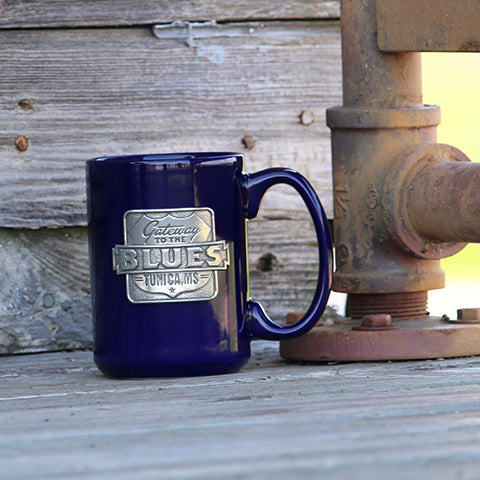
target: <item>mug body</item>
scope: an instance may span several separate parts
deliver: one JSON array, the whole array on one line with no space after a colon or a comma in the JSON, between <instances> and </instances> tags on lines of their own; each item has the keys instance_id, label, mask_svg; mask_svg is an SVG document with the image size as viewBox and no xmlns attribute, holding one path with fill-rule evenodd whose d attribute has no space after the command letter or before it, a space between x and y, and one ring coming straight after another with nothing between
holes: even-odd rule
<instances>
[{"instance_id":1,"label":"mug body","mask_svg":"<svg viewBox=\"0 0 480 480\"><path fill-rule=\"evenodd\" d=\"M90 262L94 333L94 360L100 370L110 377L142 377L216 374L237 371L246 363L250 355L250 334L246 321L245 311L248 295L246 226L242 155L229 153L188 153L96 158L87 162L87 190Z\"/></svg>"}]
</instances>

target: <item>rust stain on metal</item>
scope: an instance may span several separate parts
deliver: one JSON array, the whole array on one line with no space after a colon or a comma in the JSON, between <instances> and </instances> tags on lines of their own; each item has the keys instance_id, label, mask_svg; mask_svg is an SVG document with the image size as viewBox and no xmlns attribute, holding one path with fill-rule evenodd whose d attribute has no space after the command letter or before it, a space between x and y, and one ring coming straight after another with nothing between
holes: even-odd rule
<instances>
[{"instance_id":1,"label":"rust stain on metal","mask_svg":"<svg viewBox=\"0 0 480 480\"><path fill-rule=\"evenodd\" d=\"M420 358L480 354L480 325L461 325L428 318L427 308L428 290L445 287L445 279L439 260L460 251L468 241L480 242L480 192L480 164L473 165L459 149L436 143L440 113L438 107L423 105L422 100L421 63L420 50L441 47L472 50L480 46L480 9L477 2L462 3L443 0L342 0L342 10L343 106L327 109L327 125L331 128L334 196L334 234L337 264L333 284L334 290L348 293L347 314L352 317L331 326L317 327L301 338L281 343L285 358L308 360L370 360ZM377 45L377 33L380 48L400 53L385 54ZM388 316L397 321L400 328L393 328ZM457 323L478 321L459 319Z\"/></svg>"},{"instance_id":2,"label":"rust stain on metal","mask_svg":"<svg viewBox=\"0 0 480 480\"><path fill-rule=\"evenodd\" d=\"M348 298L347 309L347 316L354 319L360 319L365 316L381 314L387 312L393 319L398 320L414 318L422 318L428 315L427 309L428 291L420 291L418 292L401 292L386 294L350 294Z\"/></svg>"},{"instance_id":3,"label":"rust stain on metal","mask_svg":"<svg viewBox=\"0 0 480 480\"><path fill-rule=\"evenodd\" d=\"M426 318L419 320L406 320L402 322L400 328L387 330L352 330L358 321L347 319L337 321L332 325L320 324L301 337L280 342L280 355L287 360L319 362L330 361L365 361L388 360L403 360L427 358L452 357L478 354L478 345L480 341L480 329L479 325L461 324L450 324L439 318Z\"/></svg>"},{"instance_id":4,"label":"rust stain on metal","mask_svg":"<svg viewBox=\"0 0 480 480\"><path fill-rule=\"evenodd\" d=\"M480 52L480 40L471 40L465 42L461 44L458 50L460 52Z\"/></svg>"},{"instance_id":5,"label":"rust stain on metal","mask_svg":"<svg viewBox=\"0 0 480 480\"><path fill-rule=\"evenodd\" d=\"M480 308L464 308L457 310L458 318L458 319L465 320L480 320Z\"/></svg>"},{"instance_id":6,"label":"rust stain on metal","mask_svg":"<svg viewBox=\"0 0 480 480\"><path fill-rule=\"evenodd\" d=\"M378 31L378 45L381 50L387 52L404 52L410 51L422 52L447 51L476 52L480 51L480 10L478 1L448 0L376 0Z\"/></svg>"},{"instance_id":7,"label":"rust stain on metal","mask_svg":"<svg viewBox=\"0 0 480 480\"><path fill-rule=\"evenodd\" d=\"M364 316L361 320L361 326L353 326L351 330L364 331L384 331L399 328L399 326L392 324L392 319L391 315L387 314L375 314Z\"/></svg>"},{"instance_id":8,"label":"rust stain on metal","mask_svg":"<svg viewBox=\"0 0 480 480\"><path fill-rule=\"evenodd\" d=\"M466 242L478 242L480 238L480 222L476 221L480 216L480 199L478 195L480 180L480 165L470 162L468 158L457 149L445 144L419 148L419 151L429 151L435 155L431 157L419 155L414 164L410 167L411 173L402 187L401 199L402 205L399 212L409 223L411 231L416 235L418 246L424 246L429 251L425 258L442 258L457 252L456 246L453 250L448 247L449 242L464 246ZM421 253L415 251L416 254L422 256Z\"/></svg>"},{"instance_id":9,"label":"rust stain on metal","mask_svg":"<svg viewBox=\"0 0 480 480\"><path fill-rule=\"evenodd\" d=\"M456 323L467 323L476 324L476 323L480 324L480 308L462 308L457 310L457 317Z\"/></svg>"}]
</instances>

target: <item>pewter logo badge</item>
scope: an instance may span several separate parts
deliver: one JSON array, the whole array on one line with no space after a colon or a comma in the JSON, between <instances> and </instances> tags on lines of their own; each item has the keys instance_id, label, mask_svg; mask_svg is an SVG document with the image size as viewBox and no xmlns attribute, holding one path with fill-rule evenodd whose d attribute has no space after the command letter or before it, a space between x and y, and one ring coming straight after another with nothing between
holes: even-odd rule
<instances>
[{"instance_id":1,"label":"pewter logo badge","mask_svg":"<svg viewBox=\"0 0 480 480\"><path fill-rule=\"evenodd\" d=\"M112 249L113 259L113 268L118 275L126 275L127 297L133 303L153 303L209 300L217 296L218 290L218 270L226 270L229 263L229 255L228 244L224 241L216 241L214 213L210 208L193 208L191 209L131 210L126 212L123 219L125 245L117 245Z\"/></svg>"}]
</instances>

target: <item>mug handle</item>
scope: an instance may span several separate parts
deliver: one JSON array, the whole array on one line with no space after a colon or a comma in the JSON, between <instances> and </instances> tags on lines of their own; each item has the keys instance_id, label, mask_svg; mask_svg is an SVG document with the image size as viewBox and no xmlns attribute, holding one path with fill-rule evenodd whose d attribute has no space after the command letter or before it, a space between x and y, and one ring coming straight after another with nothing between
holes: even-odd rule
<instances>
[{"instance_id":1,"label":"mug handle","mask_svg":"<svg viewBox=\"0 0 480 480\"><path fill-rule=\"evenodd\" d=\"M280 325L271 320L260 303L253 299L248 300L246 311L253 337L271 340L283 340L299 336L305 333L313 327L324 312L330 294L333 271L333 265L332 244L327 219L322 206L315 192L309 182L300 174L294 170L285 168L271 168L251 174L244 173L246 192L246 218L253 219L258 213L262 199L267 189L274 185L282 183L292 186L300 195L304 201L311 215L315 228L318 246L319 266L317 284L313 300L305 314L299 321L292 325Z\"/></svg>"}]
</instances>

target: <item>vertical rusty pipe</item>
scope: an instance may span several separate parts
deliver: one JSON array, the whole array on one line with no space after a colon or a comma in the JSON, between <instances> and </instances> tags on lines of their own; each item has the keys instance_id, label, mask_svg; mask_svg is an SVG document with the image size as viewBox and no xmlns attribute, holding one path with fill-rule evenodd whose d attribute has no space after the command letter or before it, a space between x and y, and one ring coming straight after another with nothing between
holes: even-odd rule
<instances>
[{"instance_id":1,"label":"vertical rusty pipe","mask_svg":"<svg viewBox=\"0 0 480 480\"><path fill-rule=\"evenodd\" d=\"M343 0L342 5L341 25L342 31L343 90L343 106L327 109L327 122L332 131L332 150L334 197L334 238L336 249L336 270L334 278L334 290L350 293L350 304L368 305L369 301L364 302L361 295L383 294L391 296L384 303L390 303L398 292L423 292L444 286L444 275L437 257L420 259L404 246L396 232L392 233L392 202L398 195L398 179L395 174L402 168L406 151L412 146L436 144L436 128L440 120L439 108L422 105L420 53L384 53L379 51L376 42L376 0ZM412 317L425 315L426 301Z\"/></svg>"},{"instance_id":2,"label":"vertical rusty pipe","mask_svg":"<svg viewBox=\"0 0 480 480\"><path fill-rule=\"evenodd\" d=\"M416 106L422 103L421 76L421 59L419 53L381 53L377 46L376 0L342 0L341 10L343 85L343 106L355 106L389 108Z\"/></svg>"}]
</instances>

